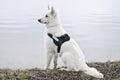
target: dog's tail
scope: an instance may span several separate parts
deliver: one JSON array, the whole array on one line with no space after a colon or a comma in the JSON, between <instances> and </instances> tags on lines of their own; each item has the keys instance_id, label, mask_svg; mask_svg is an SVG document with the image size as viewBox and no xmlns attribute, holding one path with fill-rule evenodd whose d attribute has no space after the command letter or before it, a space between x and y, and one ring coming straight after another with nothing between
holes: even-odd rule
<instances>
[{"instance_id":1,"label":"dog's tail","mask_svg":"<svg viewBox=\"0 0 120 80\"><path fill-rule=\"evenodd\" d=\"M86 63L84 72L87 74L97 78L103 78L103 74L96 70L98 69L91 67L89 67Z\"/></svg>"}]
</instances>

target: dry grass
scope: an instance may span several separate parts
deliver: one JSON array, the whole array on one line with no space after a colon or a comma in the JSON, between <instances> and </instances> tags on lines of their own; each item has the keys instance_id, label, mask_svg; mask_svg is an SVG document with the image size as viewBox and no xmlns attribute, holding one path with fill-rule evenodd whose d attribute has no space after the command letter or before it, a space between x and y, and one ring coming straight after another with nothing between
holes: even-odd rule
<instances>
[{"instance_id":1,"label":"dry grass","mask_svg":"<svg viewBox=\"0 0 120 80\"><path fill-rule=\"evenodd\" d=\"M0 80L120 80L120 61L110 62L111 61L104 63L88 63L89 66L94 67L95 67L104 74L104 79L98 79L88 75L80 71L79 72L71 71L66 71L57 69L55 70L42 70L38 68L30 69L22 70L18 70L4 69L0 69Z\"/></svg>"}]
</instances>

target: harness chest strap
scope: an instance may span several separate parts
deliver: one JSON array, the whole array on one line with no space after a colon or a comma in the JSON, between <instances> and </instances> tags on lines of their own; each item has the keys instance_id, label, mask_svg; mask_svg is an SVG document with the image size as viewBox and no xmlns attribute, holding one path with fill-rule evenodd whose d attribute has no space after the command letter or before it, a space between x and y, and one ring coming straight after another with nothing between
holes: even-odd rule
<instances>
[{"instance_id":1,"label":"harness chest strap","mask_svg":"<svg viewBox=\"0 0 120 80\"><path fill-rule=\"evenodd\" d=\"M70 40L70 38L68 34L65 34L59 37L56 37L54 36L50 33L48 33L48 36L52 39L54 43L57 47L57 52L60 53L60 50L63 43Z\"/></svg>"}]
</instances>

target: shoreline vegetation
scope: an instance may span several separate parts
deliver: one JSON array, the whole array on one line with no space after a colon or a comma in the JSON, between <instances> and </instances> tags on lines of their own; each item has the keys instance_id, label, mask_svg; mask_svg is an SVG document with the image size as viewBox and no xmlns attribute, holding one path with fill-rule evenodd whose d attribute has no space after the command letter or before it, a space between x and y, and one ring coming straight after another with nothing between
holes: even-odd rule
<instances>
[{"instance_id":1,"label":"shoreline vegetation","mask_svg":"<svg viewBox=\"0 0 120 80\"><path fill-rule=\"evenodd\" d=\"M0 69L0 80L120 80L120 61L113 61L115 62L107 61L109 62L99 63L101 62L88 63L89 66L97 68L98 70L104 74L104 78L102 79L98 79L93 77L86 74L81 71L75 72L77 71L68 71L56 69L52 70L42 70L39 68L27 69L21 70L17 69L17 70L8 69L4 68Z\"/></svg>"}]
</instances>

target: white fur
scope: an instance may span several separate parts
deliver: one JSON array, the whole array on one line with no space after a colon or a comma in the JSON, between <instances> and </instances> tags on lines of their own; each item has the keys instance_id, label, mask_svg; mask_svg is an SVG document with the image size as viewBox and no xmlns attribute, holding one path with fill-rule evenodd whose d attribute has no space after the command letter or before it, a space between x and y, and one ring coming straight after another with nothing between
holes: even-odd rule
<instances>
[{"instance_id":1,"label":"white fur","mask_svg":"<svg viewBox=\"0 0 120 80\"><path fill-rule=\"evenodd\" d=\"M60 56L62 60L69 70L79 71L83 71L87 74L93 76L97 78L103 78L103 74L98 71L94 68L89 67L86 63L85 60L85 58L82 51L79 47L78 45L72 38L68 41L64 43L63 44L61 48L61 49L60 53L57 53L57 48L55 44L54 44L52 39L49 37L47 35L45 39L46 43L45 46L46 44L47 60L47 67L45 68L48 68L53 57L54 59L54 65L55 69L57 65L57 60L58 56ZM60 36L66 33L66 32L63 28L61 24L59 16L55 9L53 7L50 9L52 10L47 13L48 17L44 17L40 19L41 21L39 22L46 24L47 30L47 32L53 34L55 36Z\"/></svg>"}]
</instances>

